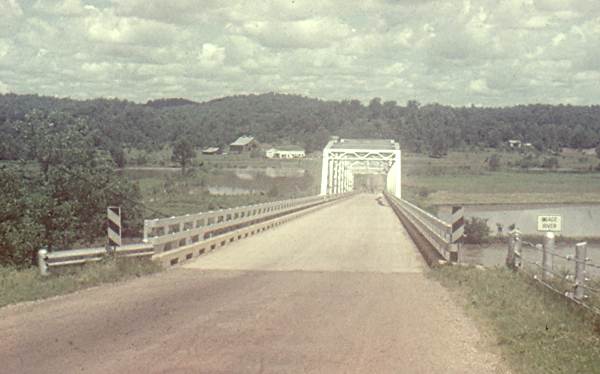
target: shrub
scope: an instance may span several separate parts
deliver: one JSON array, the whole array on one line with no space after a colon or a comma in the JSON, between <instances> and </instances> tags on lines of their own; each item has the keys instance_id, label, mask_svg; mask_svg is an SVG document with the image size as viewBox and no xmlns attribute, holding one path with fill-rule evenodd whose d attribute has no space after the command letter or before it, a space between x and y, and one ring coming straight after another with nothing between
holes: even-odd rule
<instances>
[{"instance_id":1,"label":"shrub","mask_svg":"<svg viewBox=\"0 0 600 374\"><path fill-rule=\"evenodd\" d=\"M500 156L497 154L492 154L488 160L488 166L491 171L497 171L500 167Z\"/></svg>"},{"instance_id":2,"label":"shrub","mask_svg":"<svg viewBox=\"0 0 600 374\"><path fill-rule=\"evenodd\" d=\"M490 229L487 224L487 219L476 217L471 217L471 220L467 219L465 223L465 230L464 228L465 240L464 238L465 243L474 244L480 244L489 242L490 238Z\"/></svg>"},{"instance_id":3,"label":"shrub","mask_svg":"<svg viewBox=\"0 0 600 374\"><path fill-rule=\"evenodd\" d=\"M543 169L544 168L551 169L555 169L559 167L559 160L555 157L548 157L550 158L545 158L542 164Z\"/></svg>"},{"instance_id":4,"label":"shrub","mask_svg":"<svg viewBox=\"0 0 600 374\"><path fill-rule=\"evenodd\" d=\"M424 198L428 197L431 192L427 187L420 187L418 193L419 196L423 198Z\"/></svg>"}]
</instances>

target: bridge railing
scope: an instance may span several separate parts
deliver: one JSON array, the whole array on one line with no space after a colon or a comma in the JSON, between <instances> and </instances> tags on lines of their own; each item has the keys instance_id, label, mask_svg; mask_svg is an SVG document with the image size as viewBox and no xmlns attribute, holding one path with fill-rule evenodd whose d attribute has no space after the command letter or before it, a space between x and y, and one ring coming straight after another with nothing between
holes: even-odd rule
<instances>
[{"instance_id":1,"label":"bridge railing","mask_svg":"<svg viewBox=\"0 0 600 374\"><path fill-rule=\"evenodd\" d=\"M175 264L234 241L254 235L307 213L316 208L349 196L353 193L335 195L315 196L271 202L173 217L149 220L144 220L144 236L143 243L126 245L118 248L111 254L117 257L127 257L150 258L166 266ZM45 248L38 251L38 266L42 274L46 275L53 269L65 266L97 262L110 255L105 247L91 248L48 252Z\"/></svg>"},{"instance_id":2,"label":"bridge railing","mask_svg":"<svg viewBox=\"0 0 600 374\"><path fill-rule=\"evenodd\" d=\"M159 237L149 237L148 242L156 240L158 248L152 258L156 262L166 267L178 264L236 241L250 237L321 208L352 195L352 192L334 195L320 196L261 204L206 213L205 222L207 217L216 218L216 224L190 229L176 235L182 241L174 244L179 246L165 248L163 243L174 243ZM201 214L194 215L195 219L203 219ZM218 222L218 217L224 215L222 222ZM227 220L227 214L232 214L231 219ZM174 236L171 234L166 234L167 238ZM247 213L242 217L240 211ZM234 218L237 210L238 218ZM249 217L247 212L252 212Z\"/></svg>"},{"instance_id":3,"label":"bridge railing","mask_svg":"<svg viewBox=\"0 0 600 374\"><path fill-rule=\"evenodd\" d=\"M339 198L341 195L328 195L326 196L313 196L258 204L198 213L144 221L144 243L152 244L156 253L161 253L202 241L221 234L255 224L319 204Z\"/></svg>"},{"instance_id":4,"label":"bridge railing","mask_svg":"<svg viewBox=\"0 0 600 374\"><path fill-rule=\"evenodd\" d=\"M458 249L456 245L452 243L452 225L438 218L415 205L403 199L398 198L389 193L385 192L386 197L396 212L405 223L412 226L435 250L441 259L448 261L455 261L458 256L456 253Z\"/></svg>"},{"instance_id":5,"label":"bridge railing","mask_svg":"<svg viewBox=\"0 0 600 374\"><path fill-rule=\"evenodd\" d=\"M113 255L117 257L151 258L154 253L153 245L145 244L132 244L119 247L113 252L109 252L105 247L88 248L82 249L62 250L49 252L45 249L38 250L37 263L42 275L46 275L54 269L74 265L82 265L88 263L96 262L100 261L108 256Z\"/></svg>"}]
</instances>

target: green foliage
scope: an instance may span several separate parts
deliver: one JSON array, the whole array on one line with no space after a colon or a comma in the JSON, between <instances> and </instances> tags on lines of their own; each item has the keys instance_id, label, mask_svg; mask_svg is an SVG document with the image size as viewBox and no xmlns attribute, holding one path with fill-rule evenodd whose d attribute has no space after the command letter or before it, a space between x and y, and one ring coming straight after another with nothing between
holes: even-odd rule
<instances>
[{"instance_id":1,"label":"green foliage","mask_svg":"<svg viewBox=\"0 0 600 374\"><path fill-rule=\"evenodd\" d=\"M298 96L269 93L261 95L242 95L224 98L203 103L196 103L180 99L163 99L143 105L120 100L99 99L83 101L26 95L0 94L0 159L14 159L22 157L22 144L13 141L15 133L14 125L34 109L47 113L56 112L83 119L95 130L94 141L98 148L108 151L120 148L134 148L155 151L183 134L194 147L224 146L243 133L251 134L264 143L288 142L304 146L309 152L322 149L332 134L344 137L390 138L399 139L404 150L423 153L428 152L434 157L444 157L449 149L476 147L501 147L509 139L519 139L531 143L539 150L557 151L562 147L586 148L596 146L600 138L600 106L571 106L527 105L498 108L468 107L457 108L438 104L423 105L413 100L404 105L375 98L366 106L357 100L325 101Z\"/></svg>"},{"instance_id":2,"label":"green foliage","mask_svg":"<svg viewBox=\"0 0 600 374\"><path fill-rule=\"evenodd\" d=\"M545 158L542 164L542 167L548 169L557 169L559 166L559 162L558 158L554 157L549 157Z\"/></svg>"},{"instance_id":3,"label":"green foliage","mask_svg":"<svg viewBox=\"0 0 600 374\"><path fill-rule=\"evenodd\" d=\"M500 155L499 155L495 153L488 158L488 167L491 171L495 171L499 170L500 166Z\"/></svg>"},{"instance_id":4,"label":"green foliage","mask_svg":"<svg viewBox=\"0 0 600 374\"><path fill-rule=\"evenodd\" d=\"M490 229L487 224L487 219L476 217L471 217L471 219L465 220L464 232L465 238L465 243L474 244L478 244L485 243L489 242L490 238Z\"/></svg>"},{"instance_id":5,"label":"green foliage","mask_svg":"<svg viewBox=\"0 0 600 374\"><path fill-rule=\"evenodd\" d=\"M0 203L2 219L0 225L0 265L27 266L34 260L36 250L45 245L51 250L55 248L68 248L76 242L91 242L105 234L105 218L107 205L118 205L122 207L125 232L139 231L141 223L141 212L137 202L140 197L139 188L116 176L110 156L94 147L93 134L81 119L68 118L61 114L44 115L35 111L17 124L19 138L25 145L25 151L33 161L7 166L0 170L0 179L8 182L0 184Z\"/></svg>"},{"instance_id":6,"label":"green foliage","mask_svg":"<svg viewBox=\"0 0 600 374\"><path fill-rule=\"evenodd\" d=\"M521 158L518 162L518 166L523 169L534 168L539 166L539 164L537 160L533 155L534 154L526 154L525 156Z\"/></svg>"},{"instance_id":7,"label":"green foliage","mask_svg":"<svg viewBox=\"0 0 600 374\"><path fill-rule=\"evenodd\" d=\"M447 266L437 269L429 274L457 294L456 299L476 318L483 328L492 330L492 343L501 350L515 373L532 374L561 373L597 373L600 354L600 340L598 320L560 295L555 294L522 275L502 268L481 270L474 268Z\"/></svg>"},{"instance_id":8,"label":"green foliage","mask_svg":"<svg viewBox=\"0 0 600 374\"><path fill-rule=\"evenodd\" d=\"M186 167L190 165L192 158L196 157L196 153L192 144L187 138L179 138L173 145L172 161L177 162L181 167L183 172L185 173Z\"/></svg>"},{"instance_id":9,"label":"green foliage","mask_svg":"<svg viewBox=\"0 0 600 374\"><path fill-rule=\"evenodd\" d=\"M70 267L59 274L54 274L42 278L37 268L21 269L0 266L0 307L20 302L40 299L72 292L101 284L137 277L147 274L155 273L160 270L160 266L149 260L120 258L116 260L108 258L101 262L89 264L82 267Z\"/></svg>"}]
</instances>

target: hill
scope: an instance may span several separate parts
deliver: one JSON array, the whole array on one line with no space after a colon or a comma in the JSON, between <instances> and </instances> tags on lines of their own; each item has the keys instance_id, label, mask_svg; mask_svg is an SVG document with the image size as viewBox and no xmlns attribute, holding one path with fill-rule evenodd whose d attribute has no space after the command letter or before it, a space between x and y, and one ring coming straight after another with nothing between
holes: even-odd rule
<instances>
[{"instance_id":1,"label":"hill","mask_svg":"<svg viewBox=\"0 0 600 374\"><path fill-rule=\"evenodd\" d=\"M538 150L557 150L562 147L587 148L596 146L600 141L600 106L545 105L541 104L498 108L466 107L454 107L437 104L422 105L414 100L403 105L374 97L367 106L357 100L327 101L295 95L268 93L257 95L237 95L199 103L180 98L152 100L144 104L114 99L77 100L30 95L0 94L0 159L14 159L22 153L19 143L19 128L29 112L36 110L46 113L58 112L65 116L85 118L96 134L98 146L115 151L126 147L153 150L184 136L198 147L226 145L241 134L252 134L260 141L268 143L290 143L305 146L309 151L322 148L330 136L385 138L399 139L403 149L443 156L449 148L480 147L499 147L511 138L533 143Z\"/></svg>"}]
</instances>

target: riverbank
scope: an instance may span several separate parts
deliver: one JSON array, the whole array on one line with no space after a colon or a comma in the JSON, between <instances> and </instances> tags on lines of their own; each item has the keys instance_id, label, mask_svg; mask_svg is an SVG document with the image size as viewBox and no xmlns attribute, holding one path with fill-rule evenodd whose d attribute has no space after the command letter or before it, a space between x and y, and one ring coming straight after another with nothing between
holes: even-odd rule
<instances>
[{"instance_id":1,"label":"riverbank","mask_svg":"<svg viewBox=\"0 0 600 374\"><path fill-rule=\"evenodd\" d=\"M492 338L499 349L507 359L515 373L531 374L564 373L600 373L600 320L593 317L563 298L540 287L521 274L500 268L482 270L474 267L446 266L432 270L429 274L443 285L452 291L458 301L484 330L492 330Z\"/></svg>"}]
</instances>

